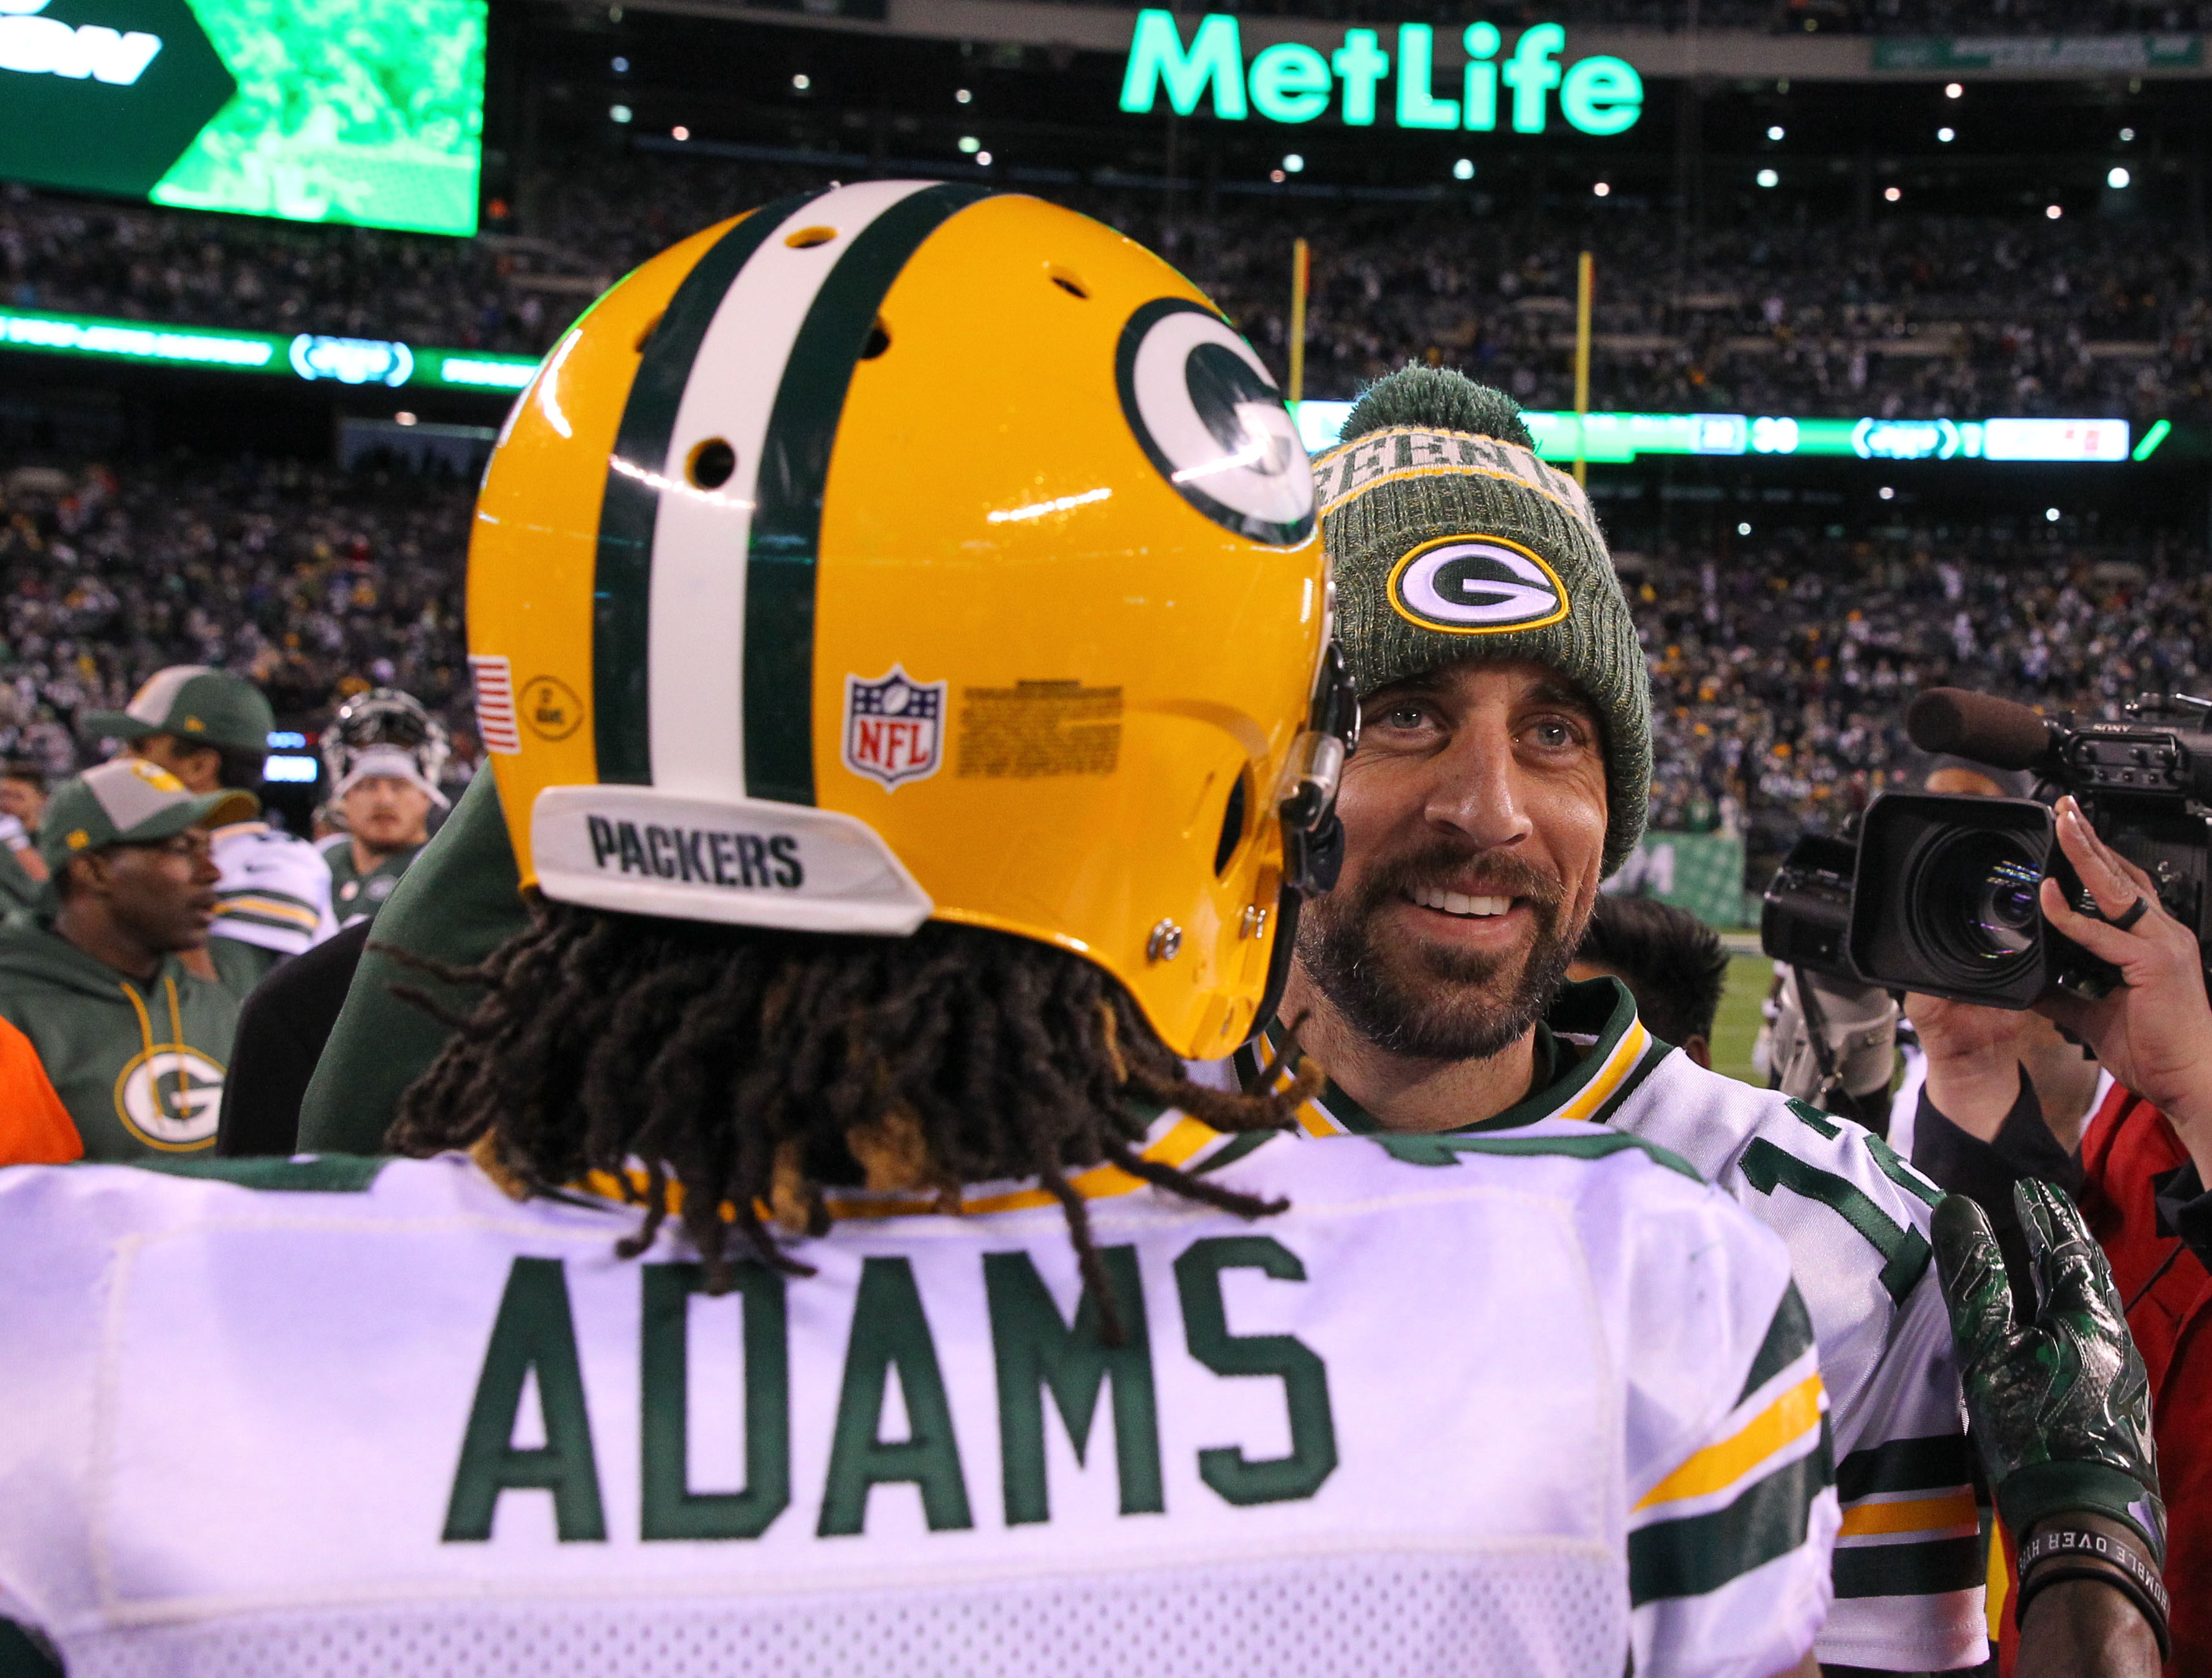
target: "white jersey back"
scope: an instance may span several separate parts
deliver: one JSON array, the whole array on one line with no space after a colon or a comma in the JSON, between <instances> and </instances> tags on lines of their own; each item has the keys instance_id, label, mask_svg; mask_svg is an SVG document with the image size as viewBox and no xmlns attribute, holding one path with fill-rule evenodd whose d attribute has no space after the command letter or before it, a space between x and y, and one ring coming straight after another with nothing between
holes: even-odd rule
<instances>
[{"instance_id":1,"label":"white jersey back","mask_svg":"<svg viewBox=\"0 0 2212 1678\"><path fill-rule=\"evenodd\" d=\"M403 1671L412 1678L763 1674L1036 1675L1574 1675L1690 1674L1760 1678L1797 1660L1825 1613L1832 1528L1824 1395L1784 1251L1728 1201L1631 1139L1556 1123L1504 1138L1264 1146L1224 1174L1237 1188L1291 1199L1288 1213L1248 1223L1097 1170L1083 1184L1128 1334L1120 1348L1098 1335L1056 1206L1019 1184L971 1197L969 1217L913 1216L871 1202L795 1252L818 1274L792 1280L745 1263L735 1295L713 1298L675 1236L633 1262L612 1251L639 1213L589 1195L511 1203L469 1162L264 1161L14 1170L0 1182L0 1608L54 1639L75 1678ZM1787 1485L1763 1521L1767 1559L1717 1590L1700 1573L1742 1486ZM1170 1119L1153 1157L1190 1158L1217 1137Z\"/></svg>"},{"instance_id":2,"label":"white jersey back","mask_svg":"<svg viewBox=\"0 0 2212 1678\"><path fill-rule=\"evenodd\" d=\"M337 931L331 904L331 880L329 867L315 848L307 842L257 821L225 825L212 835L212 856L219 872L216 912L210 936L228 938L286 955L300 954Z\"/></svg>"}]
</instances>

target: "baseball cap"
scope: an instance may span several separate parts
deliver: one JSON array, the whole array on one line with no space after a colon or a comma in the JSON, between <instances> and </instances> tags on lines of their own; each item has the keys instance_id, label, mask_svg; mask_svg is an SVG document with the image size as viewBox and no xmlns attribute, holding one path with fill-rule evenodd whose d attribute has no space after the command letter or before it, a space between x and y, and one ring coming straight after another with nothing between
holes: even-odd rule
<instances>
[{"instance_id":1,"label":"baseball cap","mask_svg":"<svg viewBox=\"0 0 2212 1678\"><path fill-rule=\"evenodd\" d=\"M272 708L260 690L246 680L210 666L182 666L162 669L143 684L122 712L88 712L79 717L79 732L88 737L135 740L164 733L230 751L261 752L275 724Z\"/></svg>"},{"instance_id":2,"label":"baseball cap","mask_svg":"<svg viewBox=\"0 0 2212 1678\"><path fill-rule=\"evenodd\" d=\"M343 775L337 781L333 797L342 797L358 782L373 778L388 778L404 781L422 791L440 807L447 807L449 800L424 775L416 754L398 745L374 745L353 752Z\"/></svg>"},{"instance_id":3,"label":"baseball cap","mask_svg":"<svg viewBox=\"0 0 2212 1678\"><path fill-rule=\"evenodd\" d=\"M259 800L251 793L230 788L196 796L169 772L143 760L121 757L56 787L47 803L39 830L39 848L50 869L58 875L71 857L119 844L147 843L169 837L196 825L218 826L251 818L259 812Z\"/></svg>"}]
</instances>

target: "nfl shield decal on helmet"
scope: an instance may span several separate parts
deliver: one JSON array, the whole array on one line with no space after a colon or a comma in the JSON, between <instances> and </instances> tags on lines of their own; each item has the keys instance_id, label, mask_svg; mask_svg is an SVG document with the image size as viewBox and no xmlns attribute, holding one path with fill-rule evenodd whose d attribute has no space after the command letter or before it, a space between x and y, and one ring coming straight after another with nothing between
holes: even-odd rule
<instances>
[{"instance_id":1,"label":"nfl shield decal on helmet","mask_svg":"<svg viewBox=\"0 0 2212 1678\"><path fill-rule=\"evenodd\" d=\"M1122 331L1117 354L1117 378L1124 415L1149 459L1184 499L1205 515L1246 538L1272 545L1293 546L1304 541L1313 530L1316 502L1310 463L1277 386L1251 348L1218 316L1188 299L1159 299L1137 308Z\"/></svg>"},{"instance_id":2,"label":"nfl shield decal on helmet","mask_svg":"<svg viewBox=\"0 0 2212 1678\"><path fill-rule=\"evenodd\" d=\"M887 788L934 775L941 763L942 727L947 683L916 683L896 663L888 673L874 681L848 675L843 760L854 773L877 780Z\"/></svg>"}]
</instances>

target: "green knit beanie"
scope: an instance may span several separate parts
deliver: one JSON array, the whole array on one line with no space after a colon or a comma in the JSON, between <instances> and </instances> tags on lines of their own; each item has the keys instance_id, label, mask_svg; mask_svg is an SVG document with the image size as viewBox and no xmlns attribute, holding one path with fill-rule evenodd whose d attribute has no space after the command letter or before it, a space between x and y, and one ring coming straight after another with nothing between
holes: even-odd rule
<instances>
[{"instance_id":1,"label":"green knit beanie","mask_svg":"<svg viewBox=\"0 0 2212 1678\"><path fill-rule=\"evenodd\" d=\"M1528 660L1550 666L1575 683L1596 707L1603 730L1609 805L1603 872L1614 872L1633 851L1646 825L1652 765L1649 678L1634 621L1584 490L1571 477L1541 462L1512 398L1451 370L1410 366L1376 382L1352 409L1339 444L1315 462L1325 546L1336 579L1339 631L1353 681L1363 696L1391 682L1471 660Z\"/></svg>"}]
</instances>

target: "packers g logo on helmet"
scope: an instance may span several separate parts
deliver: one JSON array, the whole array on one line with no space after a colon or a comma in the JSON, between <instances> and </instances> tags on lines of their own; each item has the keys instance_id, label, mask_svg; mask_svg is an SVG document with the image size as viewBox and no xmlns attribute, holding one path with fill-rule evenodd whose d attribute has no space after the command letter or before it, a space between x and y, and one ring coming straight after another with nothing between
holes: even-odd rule
<instances>
[{"instance_id":1,"label":"packers g logo on helmet","mask_svg":"<svg viewBox=\"0 0 2212 1678\"><path fill-rule=\"evenodd\" d=\"M1259 359L1174 270L1106 227L1036 200L957 185L890 180L790 198L701 233L635 271L567 335L515 405L487 473L471 543L468 623L489 753L526 880L556 899L625 912L828 932L902 936L931 916L1046 940L1097 961L1123 982L1170 1044L1191 1055L1222 1054L1254 1029L1263 989L1281 974L1297 891L1325 874L1341 740L1321 741L1313 719L1342 714L1324 652L1329 606L1309 462ZM516 727L518 696L574 695L559 729Z\"/></svg>"}]
</instances>

